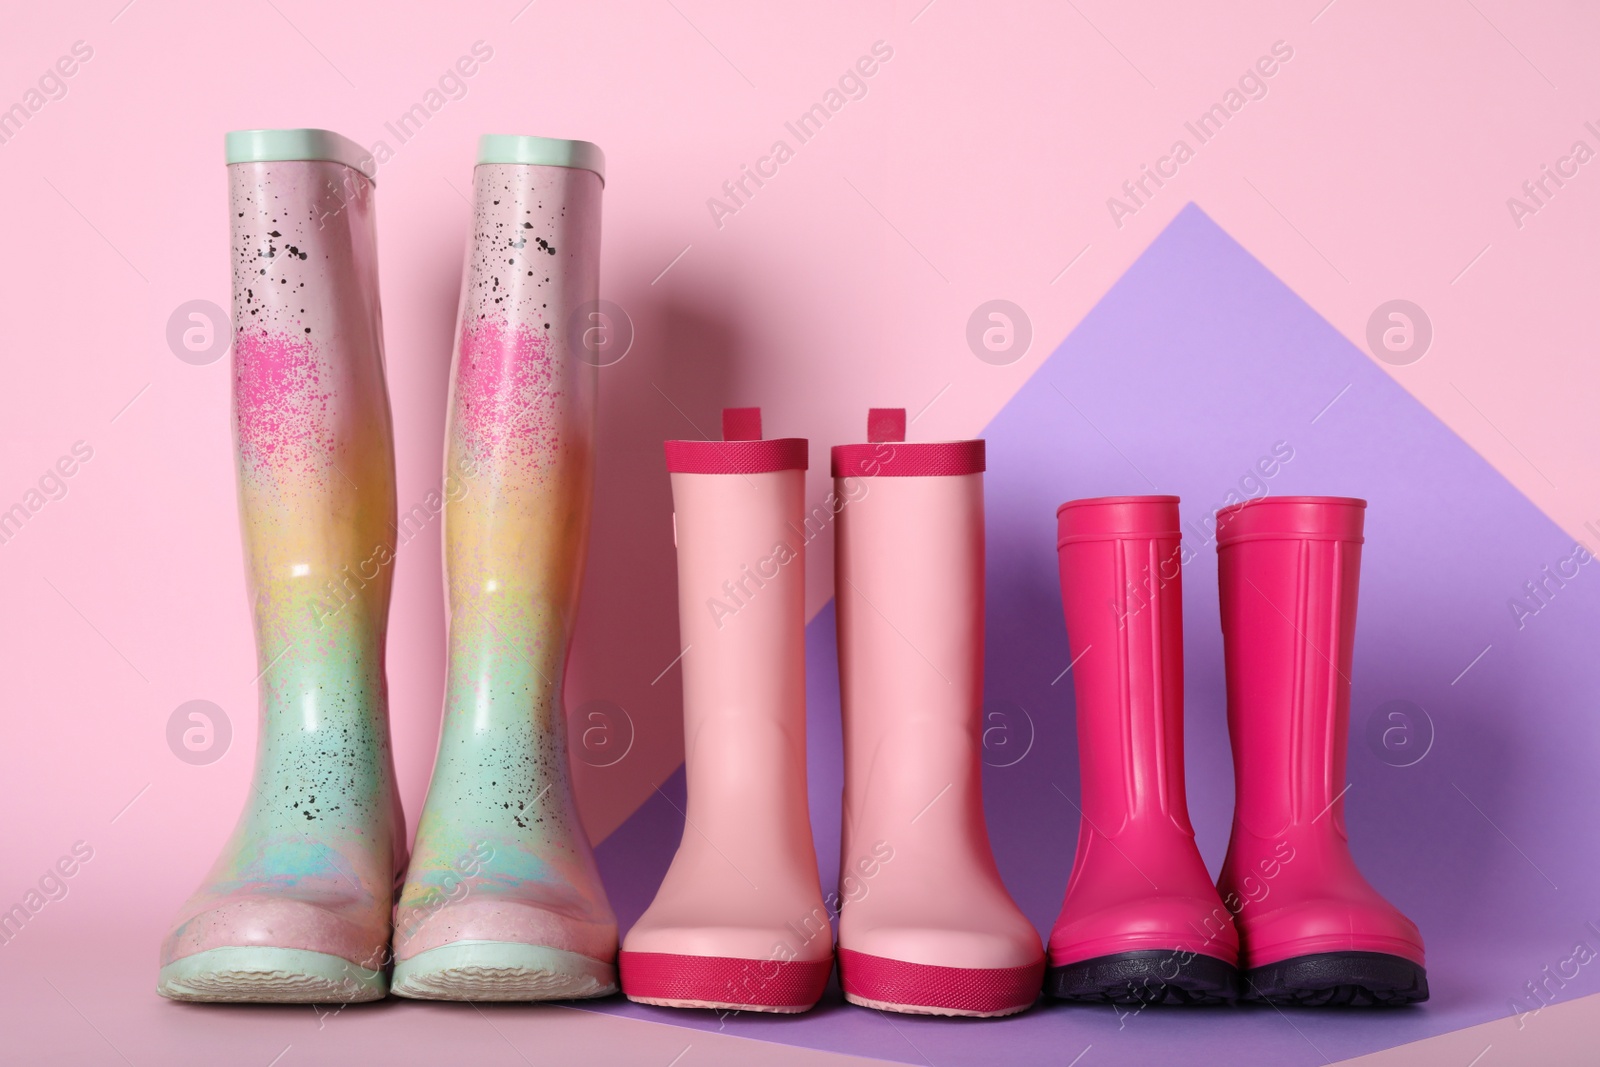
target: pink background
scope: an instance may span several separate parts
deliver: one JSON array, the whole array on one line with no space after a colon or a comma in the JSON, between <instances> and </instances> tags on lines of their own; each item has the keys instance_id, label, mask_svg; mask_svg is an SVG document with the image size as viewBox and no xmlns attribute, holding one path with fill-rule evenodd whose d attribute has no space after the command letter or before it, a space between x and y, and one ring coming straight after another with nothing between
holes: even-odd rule
<instances>
[{"instance_id":1,"label":"pink background","mask_svg":"<svg viewBox=\"0 0 1600 1067\"><path fill-rule=\"evenodd\" d=\"M1594 306L1600 161L1589 162L1519 227L1506 201L1581 140L1600 153L1600 70L1593 61L1600 11L1578 3L1416 2L1005 5L949 0L768 6L689 0L579 4L558 0L422 7L260 0L225 6L111 0L15 9L0 40L0 108L20 99L80 39L94 54L0 149L0 338L8 387L0 392L0 510L19 500L80 439L95 454L0 552L7 743L0 748L5 827L0 906L10 906L73 841L88 840L96 857L0 956L0 975L33 961L62 988L37 1000L36 1024L67 1063L105 1054L93 1005L116 1003L129 1056L172 1016L153 1003L155 946L165 922L208 865L244 798L254 737L254 655L244 594L228 416L228 362L186 365L166 346L167 317L189 299L229 305L222 132L245 127L320 125L395 152L378 170L381 271L402 510L439 485L446 380L477 134L511 131L596 140L608 154L601 292L629 311L638 337L625 361L604 371L596 526L568 707L603 698L626 708L637 737L621 763L577 770L586 823L598 842L682 761L677 673L660 674L678 653L663 437L701 436L724 404L762 404L769 434L812 438L811 501L826 493L825 446L859 438L866 406L907 406L919 440L975 435L1173 216L1192 200L1360 348L1377 305L1401 297L1426 309L1435 337L1423 360L1387 371L1576 538L1600 518ZM438 524L400 552L390 650L392 721L407 812L421 810L444 688ZM1105 203L1176 140L1279 40L1294 50L1265 87L1119 228ZM234 726L231 751L210 766L184 765L166 748L167 717L197 697L221 704ZM1018 303L1032 320L1032 349L1009 367L975 359L963 336L973 308L996 297ZM880 39L894 54L808 144L785 129ZM479 40L494 54L404 145L388 128ZM739 212L716 223L706 203L781 137L797 151ZM64 938L108 946L127 982L79 979L84 959L57 955ZM807 568L813 612L833 585L825 540ZM284 1042L263 1034L264 1063ZM649 1024L604 1020L630 1034Z\"/></svg>"}]
</instances>

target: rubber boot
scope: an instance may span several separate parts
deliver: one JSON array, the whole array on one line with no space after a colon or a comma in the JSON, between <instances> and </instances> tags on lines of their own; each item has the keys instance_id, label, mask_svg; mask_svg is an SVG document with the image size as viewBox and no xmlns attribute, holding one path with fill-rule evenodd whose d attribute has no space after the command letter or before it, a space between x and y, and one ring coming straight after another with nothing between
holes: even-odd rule
<instances>
[{"instance_id":1,"label":"rubber boot","mask_svg":"<svg viewBox=\"0 0 1600 1067\"><path fill-rule=\"evenodd\" d=\"M383 997L394 878L404 864L404 828L390 754L384 662L395 494L392 430L383 366L372 182L359 168L371 160L355 143L323 130L273 130L230 133L227 140L233 287L232 401L242 529L257 651L260 725L251 787L238 823L202 886L185 904L162 946L158 992L178 1000L344 1003Z\"/></svg>"},{"instance_id":2,"label":"rubber boot","mask_svg":"<svg viewBox=\"0 0 1600 1067\"><path fill-rule=\"evenodd\" d=\"M1039 935L1010 898L993 859L983 811L981 756L984 579L983 440L906 444L904 409L875 409L868 415L868 442L833 449L837 625L845 765L839 896L839 953L842 989L851 1003L904 1013L956 1016L1002 1016L1025 1010L1038 1000L1045 962Z\"/></svg>"},{"instance_id":3,"label":"rubber boot","mask_svg":"<svg viewBox=\"0 0 1600 1067\"><path fill-rule=\"evenodd\" d=\"M1231 841L1218 886L1235 913L1241 936L1245 997L1294 1004L1406 1004L1428 999L1423 943L1417 927L1368 885L1351 858L1343 814L1351 673L1365 501L1346 498L1281 496L1235 506L1217 512L1218 561L1230 732L1236 779L1236 804Z\"/></svg>"},{"instance_id":4,"label":"rubber boot","mask_svg":"<svg viewBox=\"0 0 1600 1067\"><path fill-rule=\"evenodd\" d=\"M624 994L641 1004L789 1013L806 1011L819 1000L833 964L832 932L821 896L807 801L804 672L804 561L803 502L808 443L802 439L761 440L759 408L724 410L724 441L670 441L665 444L675 509L687 799L686 823L679 848L651 905L627 934L619 960Z\"/></svg>"},{"instance_id":5,"label":"rubber boot","mask_svg":"<svg viewBox=\"0 0 1600 1067\"><path fill-rule=\"evenodd\" d=\"M1062 909L1050 935L1048 992L1062 999L1129 1005L1220 1003L1237 996L1238 934L1196 847L1186 805L1183 741L1182 569L1178 499L1167 495L1076 500L1058 508L1058 548L1061 584L1075 689L1082 801L1076 856Z\"/></svg>"},{"instance_id":6,"label":"rubber boot","mask_svg":"<svg viewBox=\"0 0 1600 1067\"><path fill-rule=\"evenodd\" d=\"M443 492L445 569L448 609L448 668L439 750L396 918L393 992L421 999L517 1001L593 997L615 992L616 925L575 802L569 771L562 689L586 553L592 489L597 369L573 335L597 295L601 190L597 148L584 142L488 136L474 172L473 230L453 363ZM533 165L536 159L567 160L567 165Z\"/></svg>"}]
</instances>

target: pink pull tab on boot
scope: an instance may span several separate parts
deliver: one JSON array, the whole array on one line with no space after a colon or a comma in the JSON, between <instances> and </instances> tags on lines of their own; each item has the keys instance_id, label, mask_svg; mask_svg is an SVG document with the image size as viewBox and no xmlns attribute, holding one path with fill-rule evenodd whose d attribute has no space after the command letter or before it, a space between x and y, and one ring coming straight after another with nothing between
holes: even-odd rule
<instances>
[{"instance_id":1,"label":"pink pull tab on boot","mask_svg":"<svg viewBox=\"0 0 1600 1067\"><path fill-rule=\"evenodd\" d=\"M994 861L984 821L980 758L984 608L983 441L904 444L905 411L879 408L869 415L869 443L835 447L836 595L845 761L840 880L840 970L845 997L852 1003L906 1013L963 1016L1001 1016L1025 1010L1038 999L1044 964L1039 936L1008 895Z\"/></svg>"},{"instance_id":2,"label":"pink pull tab on boot","mask_svg":"<svg viewBox=\"0 0 1600 1067\"><path fill-rule=\"evenodd\" d=\"M808 448L805 439L761 440L759 408L724 410L724 441L667 441L665 447L674 498L683 675L687 812L682 841L657 895L624 940L618 963L623 991L633 1001L667 1006L792 1013L806 1011L820 998L833 964L832 931L821 895L807 802L804 679L804 479Z\"/></svg>"},{"instance_id":3,"label":"pink pull tab on boot","mask_svg":"<svg viewBox=\"0 0 1600 1067\"><path fill-rule=\"evenodd\" d=\"M1132 1005L1220 1003L1236 997L1238 941L1235 928L1195 845L1186 805L1183 747L1182 585L1178 499L1169 495L1076 500L1058 508L1058 546L1061 586L1074 675L1082 800L1078 845L1065 900L1050 937L1048 992L1061 999Z\"/></svg>"},{"instance_id":4,"label":"pink pull tab on boot","mask_svg":"<svg viewBox=\"0 0 1600 1067\"><path fill-rule=\"evenodd\" d=\"M1343 815L1352 657L1366 501L1332 497L1279 497L1239 505L1217 512L1220 600L1225 650L1229 729L1236 775L1236 807L1232 835L1219 885L1241 931L1245 998L1300 1004L1407 1004L1428 999L1423 943L1418 928L1366 882L1351 857Z\"/></svg>"}]
</instances>

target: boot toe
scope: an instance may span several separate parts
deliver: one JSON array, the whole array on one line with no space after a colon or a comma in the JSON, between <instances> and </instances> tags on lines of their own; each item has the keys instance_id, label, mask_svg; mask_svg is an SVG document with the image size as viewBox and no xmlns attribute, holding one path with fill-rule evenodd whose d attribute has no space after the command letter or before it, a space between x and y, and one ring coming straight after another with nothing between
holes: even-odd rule
<instances>
[{"instance_id":1,"label":"boot toe","mask_svg":"<svg viewBox=\"0 0 1600 1067\"><path fill-rule=\"evenodd\" d=\"M536 1001L581 999L604 996L617 992L616 969L610 957L596 958L587 954L523 941L453 939L448 942L396 960L392 980L392 993L412 999L486 1001Z\"/></svg>"},{"instance_id":2,"label":"boot toe","mask_svg":"<svg viewBox=\"0 0 1600 1067\"><path fill-rule=\"evenodd\" d=\"M760 925L647 925L648 914L628 934L617 961L624 995L636 1002L661 1006L784 1013L804 1012L820 999L834 964L831 928L802 939L789 927Z\"/></svg>"},{"instance_id":3,"label":"boot toe","mask_svg":"<svg viewBox=\"0 0 1600 1067\"><path fill-rule=\"evenodd\" d=\"M1243 976L1244 998L1250 1001L1291 1004L1303 1007L1343 1006L1362 1007L1399 1007L1429 1000L1429 991L1425 969L1418 962L1390 953L1363 951L1333 951L1299 955L1248 970Z\"/></svg>"},{"instance_id":4,"label":"boot toe","mask_svg":"<svg viewBox=\"0 0 1600 1067\"><path fill-rule=\"evenodd\" d=\"M224 948L271 948L318 953L344 960L357 967L381 970L387 961L389 930L386 915L354 917L344 911L289 897L254 894L223 899L181 921L167 936L162 949L162 967L201 953Z\"/></svg>"},{"instance_id":5,"label":"boot toe","mask_svg":"<svg viewBox=\"0 0 1600 1067\"><path fill-rule=\"evenodd\" d=\"M526 901L490 898L465 900L431 908L427 905L404 906L396 911L394 946L396 960L406 960L428 951L459 942L489 942L532 946L568 952L607 962L614 959L617 949L617 927L609 917L595 918Z\"/></svg>"},{"instance_id":6,"label":"boot toe","mask_svg":"<svg viewBox=\"0 0 1600 1067\"><path fill-rule=\"evenodd\" d=\"M979 1017L996 1017L1014 1014L1029 1008L1038 998L1046 965L1042 953L1019 965L963 967L923 964L841 948L839 956L842 990L850 1003L907 1014Z\"/></svg>"},{"instance_id":7,"label":"boot toe","mask_svg":"<svg viewBox=\"0 0 1600 1067\"><path fill-rule=\"evenodd\" d=\"M841 982L847 1001L865 1006L911 1014L988 1017L1007 1015L1027 1009L1038 999L1046 962L1036 933L1019 920L1015 929L980 930L937 926L880 926L842 934L839 954Z\"/></svg>"},{"instance_id":8,"label":"boot toe","mask_svg":"<svg viewBox=\"0 0 1600 1067\"><path fill-rule=\"evenodd\" d=\"M806 1011L820 1000L834 963L832 954L819 959L784 959L773 956L748 957L625 950L619 954L619 969L623 991L630 1000L659 1006L765 1012L786 1014Z\"/></svg>"},{"instance_id":9,"label":"boot toe","mask_svg":"<svg viewBox=\"0 0 1600 1067\"><path fill-rule=\"evenodd\" d=\"M860 954L912 963L957 968L1000 969L1032 965L1042 957L1039 939L1032 929L987 931L979 929L951 927L881 925L867 930L842 932L841 944Z\"/></svg>"},{"instance_id":10,"label":"boot toe","mask_svg":"<svg viewBox=\"0 0 1600 1067\"><path fill-rule=\"evenodd\" d=\"M1167 950L1182 955L1205 955L1231 964L1238 958L1239 942L1232 918L1213 893L1210 897L1174 895L1140 897L1085 913L1065 909L1053 928L1049 941L1049 958L1053 967L1124 953Z\"/></svg>"},{"instance_id":11,"label":"boot toe","mask_svg":"<svg viewBox=\"0 0 1600 1067\"><path fill-rule=\"evenodd\" d=\"M782 960L813 961L832 958L833 939L831 928L807 937L798 936L795 929L781 925L693 925L679 922L672 925L647 926L643 919L628 932L623 947L624 952L633 953L715 957L748 960Z\"/></svg>"},{"instance_id":12,"label":"boot toe","mask_svg":"<svg viewBox=\"0 0 1600 1067\"><path fill-rule=\"evenodd\" d=\"M1257 968L1295 957L1324 953L1365 952L1386 954L1410 961L1420 967L1424 964L1424 948L1420 932L1414 923L1380 897L1352 900L1338 897L1313 898L1251 916L1248 904L1239 916L1243 945L1242 957L1246 968Z\"/></svg>"},{"instance_id":13,"label":"boot toe","mask_svg":"<svg viewBox=\"0 0 1600 1067\"><path fill-rule=\"evenodd\" d=\"M282 1003L338 1005L382 999L387 989L387 977L381 965L368 967L328 953L256 945L243 947L219 947L184 956L162 966L158 977L157 994L172 1000L217 1003Z\"/></svg>"}]
</instances>

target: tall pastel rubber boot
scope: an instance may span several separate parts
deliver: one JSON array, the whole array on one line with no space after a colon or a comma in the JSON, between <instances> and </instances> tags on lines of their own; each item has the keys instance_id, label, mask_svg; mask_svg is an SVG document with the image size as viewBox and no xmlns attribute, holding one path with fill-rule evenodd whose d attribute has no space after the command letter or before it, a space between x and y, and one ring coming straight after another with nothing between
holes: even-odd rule
<instances>
[{"instance_id":1,"label":"tall pastel rubber boot","mask_svg":"<svg viewBox=\"0 0 1600 1067\"><path fill-rule=\"evenodd\" d=\"M1177 496L1135 496L1075 500L1057 510L1061 587L1074 675L1082 799L1076 855L1064 902L1050 937L1049 993L1061 999L1130 1005L1222 1003L1237 996L1237 933L1195 844L1186 804L1183 739L1182 556Z\"/></svg>"},{"instance_id":2,"label":"tall pastel rubber boot","mask_svg":"<svg viewBox=\"0 0 1600 1067\"><path fill-rule=\"evenodd\" d=\"M1231 840L1219 884L1240 928L1245 998L1307 1005L1354 1004L1402 1005L1428 999L1423 943L1418 928L1366 882L1351 857L1343 815L1352 657L1366 501L1333 497L1278 497L1238 505L1217 512L1218 561L1230 733L1236 776L1236 807Z\"/></svg>"},{"instance_id":3,"label":"tall pastel rubber boot","mask_svg":"<svg viewBox=\"0 0 1600 1067\"><path fill-rule=\"evenodd\" d=\"M827 510L807 518L836 523L836 605L845 766L839 897L839 953L842 989L850 1003L910 1014L989 1017L1020 1013L1038 1000L1045 963L1038 933L1011 900L991 851L983 809L981 762L982 673L984 649L984 441L906 444L904 409L873 409L868 415L868 443L833 448L834 495Z\"/></svg>"},{"instance_id":4,"label":"tall pastel rubber boot","mask_svg":"<svg viewBox=\"0 0 1600 1067\"><path fill-rule=\"evenodd\" d=\"M390 752L384 656L396 508L392 435L381 338L370 156L351 141L323 130L255 130L227 135L233 290L232 402L242 530L257 652L260 724L251 789L237 825L201 888L186 902L162 945L158 992L177 1000L344 1003L383 997L394 883L404 864L404 829Z\"/></svg>"},{"instance_id":5,"label":"tall pastel rubber boot","mask_svg":"<svg viewBox=\"0 0 1600 1067\"><path fill-rule=\"evenodd\" d=\"M804 673L804 476L809 452L805 439L761 440L759 408L724 410L724 441L666 441L675 513L687 793L686 823L680 845L653 902L625 937L619 960L623 992L636 1002L677 1007L792 1013L807 1011L820 998L833 964L832 930L822 901L807 802Z\"/></svg>"},{"instance_id":6,"label":"tall pastel rubber boot","mask_svg":"<svg viewBox=\"0 0 1600 1067\"><path fill-rule=\"evenodd\" d=\"M615 992L616 925L575 802L570 776L562 688L586 553L593 479L597 366L578 335L597 299L602 156L589 142L493 135L482 138L474 178L473 223L453 360L443 492L445 572L448 608L448 668L439 749L395 923L393 993L419 999L518 1001L591 997Z\"/></svg>"}]
</instances>

